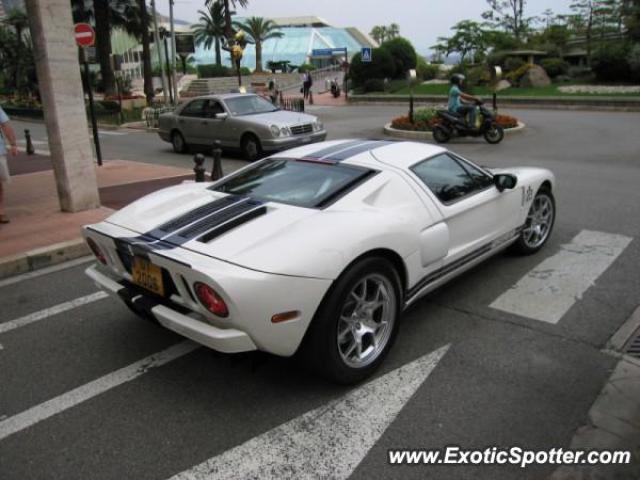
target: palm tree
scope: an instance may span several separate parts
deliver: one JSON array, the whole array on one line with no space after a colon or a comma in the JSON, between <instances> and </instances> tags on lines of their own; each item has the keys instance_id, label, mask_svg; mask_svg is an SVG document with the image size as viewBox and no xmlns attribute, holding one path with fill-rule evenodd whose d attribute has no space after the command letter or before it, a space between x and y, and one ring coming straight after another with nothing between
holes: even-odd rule
<instances>
[{"instance_id":1,"label":"palm tree","mask_svg":"<svg viewBox=\"0 0 640 480\"><path fill-rule=\"evenodd\" d=\"M400 31L399 26L397 23L391 23L387 28L387 34L389 39L392 39L398 36Z\"/></svg>"},{"instance_id":2,"label":"palm tree","mask_svg":"<svg viewBox=\"0 0 640 480\"><path fill-rule=\"evenodd\" d=\"M223 6L223 11L225 23L224 32L224 36L227 38L231 38L234 34L232 26L232 22L231 17L234 12L230 9L231 5L235 8L239 6L245 9L248 4L248 0L209 0L205 0L205 6L209 6L214 2L221 1Z\"/></svg>"},{"instance_id":3,"label":"palm tree","mask_svg":"<svg viewBox=\"0 0 640 480\"><path fill-rule=\"evenodd\" d=\"M381 43L383 43L388 39L389 35L389 31L387 26L382 26L380 27Z\"/></svg>"},{"instance_id":4,"label":"palm tree","mask_svg":"<svg viewBox=\"0 0 640 480\"><path fill-rule=\"evenodd\" d=\"M220 0L208 3L208 11L199 10L200 18L200 22L192 26L196 43L209 50L215 42L216 65L221 66L221 38L224 38L225 28L224 5Z\"/></svg>"},{"instance_id":5,"label":"palm tree","mask_svg":"<svg viewBox=\"0 0 640 480\"><path fill-rule=\"evenodd\" d=\"M14 29L16 41L16 55L14 69L14 84L18 92L21 92L23 87L23 78L22 67L24 59L23 50L24 31L28 28L28 21L26 13L16 7L15 9L10 10L4 20L5 23Z\"/></svg>"},{"instance_id":6,"label":"palm tree","mask_svg":"<svg viewBox=\"0 0 640 480\"><path fill-rule=\"evenodd\" d=\"M262 43L267 40L275 38L281 38L284 34L278 30L278 26L271 20L256 16L247 18L245 23L236 23L235 25L249 36L251 41L255 43L256 63L255 72L259 73L263 72L262 65Z\"/></svg>"},{"instance_id":7,"label":"palm tree","mask_svg":"<svg viewBox=\"0 0 640 480\"><path fill-rule=\"evenodd\" d=\"M381 26L377 25L372 28L372 29L369 34L378 44L382 43L382 30Z\"/></svg>"},{"instance_id":8,"label":"palm tree","mask_svg":"<svg viewBox=\"0 0 640 480\"><path fill-rule=\"evenodd\" d=\"M113 27L120 27L137 36L136 32L140 25L139 18L135 18L134 12L138 11L136 0L71 0L74 22L87 22L94 20L96 36L96 53L100 67L105 94L115 94L115 78L110 59L112 51L111 46L111 31Z\"/></svg>"}]
</instances>

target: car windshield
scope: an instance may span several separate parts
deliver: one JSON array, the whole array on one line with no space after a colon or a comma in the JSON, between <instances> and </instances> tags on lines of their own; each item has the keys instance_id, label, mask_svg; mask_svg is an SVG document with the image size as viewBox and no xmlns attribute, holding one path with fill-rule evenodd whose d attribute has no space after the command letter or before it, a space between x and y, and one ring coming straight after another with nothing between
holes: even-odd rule
<instances>
[{"instance_id":1,"label":"car windshield","mask_svg":"<svg viewBox=\"0 0 640 480\"><path fill-rule=\"evenodd\" d=\"M239 96L226 99L226 103L229 110L233 116L237 116L255 114L272 112L278 110L271 102L261 97L254 95L248 95L246 96Z\"/></svg>"},{"instance_id":2,"label":"car windshield","mask_svg":"<svg viewBox=\"0 0 640 480\"><path fill-rule=\"evenodd\" d=\"M267 160L232 177L222 183L212 188L216 191L239 195L248 196L265 201L272 201L304 207L315 208L322 207L340 195L347 192L373 173L373 171L360 167L341 165L317 163L276 158Z\"/></svg>"}]
</instances>

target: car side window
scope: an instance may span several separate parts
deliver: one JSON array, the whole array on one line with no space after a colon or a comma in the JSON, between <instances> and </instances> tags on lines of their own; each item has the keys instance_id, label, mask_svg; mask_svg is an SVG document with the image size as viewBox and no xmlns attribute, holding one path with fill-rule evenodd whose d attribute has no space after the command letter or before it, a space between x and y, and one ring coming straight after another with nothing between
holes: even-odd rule
<instances>
[{"instance_id":1,"label":"car side window","mask_svg":"<svg viewBox=\"0 0 640 480\"><path fill-rule=\"evenodd\" d=\"M215 118L216 115L220 113L224 113L224 109L221 104L217 101L213 100L209 100L206 106L205 107L205 116L209 117L210 118Z\"/></svg>"},{"instance_id":2,"label":"car side window","mask_svg":"<svg viewBox=\"0 0 640 480\"><path fill-rule=\"evenodd\" d=\"M466 161L456 158L456 159L463 167L469 174L474 180L478 189L484 189L494 185L493 178L478 168Z\"/></svg>"},{"instance_id":3,"label":"car side window","mask_svg":"<svg viewBox=\"0 0 640 480\"><path fill-rule=\"evenodd\" d=\"M411 169L418 177L436 196L441 202L446 204L468 195L480 189L474 179L457 160L448 155L443 153L430 158L414 165Z\"/></svg>"},{"instance_id":4,"label":"car side window","mask_svg":"<svg viewBox=\"0 0 640 480\"><path fill-rule=\"evenodd\" d=\"M181 116L194 117L200 117L204 116L204 107L208 100L202 99L198 100L194 100L184 107L180 114Z\"/></svg>"}]
</instances>

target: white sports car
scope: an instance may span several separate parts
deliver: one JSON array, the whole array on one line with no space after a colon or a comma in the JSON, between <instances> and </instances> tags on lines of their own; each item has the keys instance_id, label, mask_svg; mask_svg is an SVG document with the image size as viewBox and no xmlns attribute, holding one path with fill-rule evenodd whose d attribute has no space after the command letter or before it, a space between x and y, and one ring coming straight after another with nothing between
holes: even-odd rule
<instances>
[{"instance_id":1,"label":"white sports car","mask_svg":"<svg viewBox=\"0 0 640 480\"><path fill-rule=\"evenodd\" d=\"M214 183L188 183L155 192L127 206L104 221L84 228L84 236L99 262L86 272L100 287L117 296L137 313L154 319L167 328L220 352L260 350L287 357L299 352L317 371L340 383L361 381L378 367L394 342L402 310L426 293L492 255L510 246L527 255L540 249L548 239L555 221L554 175L545 169L521 167L489 171L441 147L422 143L367 140L337 140L296 148L268 157Z\"/></svg>"}]
</instances>

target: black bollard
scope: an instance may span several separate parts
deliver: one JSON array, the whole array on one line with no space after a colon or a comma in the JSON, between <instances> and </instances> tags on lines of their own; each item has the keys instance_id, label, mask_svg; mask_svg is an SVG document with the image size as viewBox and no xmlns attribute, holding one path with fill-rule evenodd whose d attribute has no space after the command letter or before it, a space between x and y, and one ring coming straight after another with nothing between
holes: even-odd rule
<instances>
[{"instance_id":1,"label":"black bollard","mask_svg":"<svg viewBox=\"0 0 640 480\"><path fill-rule=\"evenodd\" d=\"M218 180L224 176L222 169L221 159L222 151L221 146L219 141L214 141L212 150L213 164L211 175L211 180L214 181Z\"/></svg>"},{"instance_id":2,"label":"black bollard","mask_svg":"<svg viewBox=\"0 0 640 480\"><path fill-rule=\"evenodd\" d=\"M204 155L199 153L195 155L193 160L195 164L194 170L195 174L195 182L205 182L205 170L204 163L205 159Z\"/></svg>"},{"instance_id":3,"label":"black bollard","mask_svg":"<svg viewBox=\"0 0 640 480\"><path fill-rule=\"evenodd\" d=\"M35 152L30 133L31 132L27 129L24 130L25 135L26 145L26 153L29 155L33 155Z\"/></svg>"}]
</instances>

